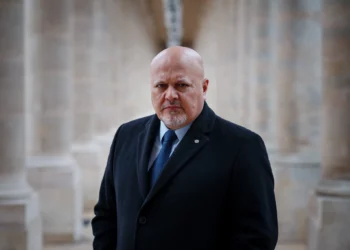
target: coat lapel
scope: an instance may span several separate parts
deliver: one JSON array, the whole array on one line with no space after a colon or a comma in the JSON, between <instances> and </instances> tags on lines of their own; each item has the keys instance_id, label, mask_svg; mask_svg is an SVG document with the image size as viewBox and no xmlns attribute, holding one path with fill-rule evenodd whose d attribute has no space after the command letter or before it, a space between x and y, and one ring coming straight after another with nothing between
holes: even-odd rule
<instances>
[{"instance_id":1,"label":"coat lapel","mask_svg":"<svg viewBox=\"0 0 350 250\"><path fill-rule=\"evenodd\" d=\"M139 186L140 192L144 199L145 199L149 190L149 186L148 175L147 171L148 167L149 158L151 154L154 142L157 132L159 132L159 126L160 122L156 115L153 115L146 125L144 130L140 133L138 137L137 150L137 175Z\"/></svg>"},{"instance_id":2,"label":"coat lapel","mask_svg":"<svg viewBox=\"0 0 350 250\"><path fill-rule=\"evenodd\" d=\"M172 179L185 165L185 164L201 150L209 140L208 135L212 128L214 124L216 116L214 112L205 104L203 110L199 117L194 121L191 127L175 150L167 163L164 168L159 178L149 193L145 200L144 204L156 195L168 181Z\"/></svg>"}]
</instances>

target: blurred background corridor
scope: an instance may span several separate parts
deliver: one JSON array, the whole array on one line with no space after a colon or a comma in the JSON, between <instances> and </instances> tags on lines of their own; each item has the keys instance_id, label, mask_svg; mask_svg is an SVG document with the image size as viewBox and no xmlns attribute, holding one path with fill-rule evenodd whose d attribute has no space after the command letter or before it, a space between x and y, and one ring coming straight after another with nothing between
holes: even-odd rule
<instances>
[{"instance_id":1,"label":"blurred background corridor","mask_svg":"<svg viewBox=\"0 0 350 250\"><path fill-rule=\"evenodd\" d=\"M91 220L112 139L117 128L126 121L153 113L149 91L149 62L160 50L173 45L181 45L193 48L203 56L206 75L209 79L208 104L220 116L250 129L261 135L267 146L274 175L279 221L279 243L276 250L350 250L350 0L343 0L0 0L0 250L92 250Z\"/></svg>"}]
</instances>

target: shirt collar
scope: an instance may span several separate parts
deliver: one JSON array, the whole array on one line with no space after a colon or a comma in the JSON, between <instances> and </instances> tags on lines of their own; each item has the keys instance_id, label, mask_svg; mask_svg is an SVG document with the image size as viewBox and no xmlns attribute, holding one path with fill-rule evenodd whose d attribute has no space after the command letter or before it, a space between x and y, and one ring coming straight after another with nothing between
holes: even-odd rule
<instances>
[{"instance_id":1,"label":"shirt collar","mask_svg":"<svg viewBox=\"0 0 350 250\"><path fill-rule=\"evenodd\" d=\"M178 129L174 131L177 136L177 137L180 142L185 135L190 127L192 123L191 123L183 127ZM159 121L161 122L160 127L160 132L159 137L161 142L165 133L169 130L163 122L164 121Z\"/></svg>"}]
</instances>

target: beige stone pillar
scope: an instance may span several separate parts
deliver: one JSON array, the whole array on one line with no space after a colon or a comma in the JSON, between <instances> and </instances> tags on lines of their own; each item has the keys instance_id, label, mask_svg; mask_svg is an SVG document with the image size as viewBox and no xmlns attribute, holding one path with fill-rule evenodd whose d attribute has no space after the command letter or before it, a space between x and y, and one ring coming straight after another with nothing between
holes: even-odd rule
<instances>
[{"instance_id":1,"label":"beige stone pillar","mask_svg":"<svg viewBox=\"0 0 350 250\"><path fill-rule=\"evenodd\" d=\"M216 54L217 60L215 72L216 72L217 88L217 107L216 112L224 118L233 122L238 122L238 104L237 85L235 79L237 72L237 36L236 32L237 28L237 15L236 11L237 5L237 1L227 0L222 0L224 1L215 2L214 6L209 13L211 13L211 19L215 26L212 30L203 32L211 32L215 33L215 41L217 47Z\"/></svg>"},{"instance_id":2,"label":"beige stone pillar","mask_svg":"<svg viewBox=\"0 0 350 250\"><path fill-rule=\"evenodd\" d=\"M114 92L112 79L113 57L112 34L110 28L112 24L109 23L110 19L109 2L111 0L93 0L93 17L94 21L93 28L93 70L94 92L96 100L94 110L95 122L95 141L101 148L101 166L105 167L107 157L115 130L112 117L119 115L115 112L114 99L113 101ZM103 176L99 176L100 179Z\"/></svg>"},{"instance_id":3,"label":"beige stone pillar","mask_svg":"<svg viewBox=\"0 0 350 250\"><path fill-rule=\"evenodd\" d=\"M240 115L239 108L241 108L240 101L240 94L241 86L237 80L239 62L238 57L239 54L238 39L241 38L238 34L239 28L244 28L239 26L239 0L225 0L221 1L209 1L202 5L200 10L198 10L200 17L200 22L197 34L193 42L194 49L200 53L203 58L206 77L209 79L209 87L207 95L207 101L210 107L214 109L217 114L224 118L236 123L240 123Z\"/></svg>"},{"instance_id":4,"label":"beige stone pillar","mask_svg":"<svg viewBox=\"0 0 350 250\"><path fill-rule=\"evenodd\" d=\"M273 110L271 104L274 100L273 92L274 88L272 79L273 55L274 46L273 41L273 31L276 27L272 17L273 11L272 2L268 0L261 0L257 1L253 1L251 10L252 14L252 31L253 35L252 44L252 57L253 59L251 63L251 87L249 92L250 106L249 104L250 124L250 128L261 136L266 144L271 148L274 146L273 129L272 125L273 119Z\"/></svg>"},{"instance_id":5,"label":"beige stone pillar","mask_svg":"<svg viewBox=\"0 0 350 250\"><path fill-rule=\"evenodd\" d=\"M74 110L74 137L73 153L81 169L84 206L84 211L92 211L93 208L97 201L101 179L99 178L102 174L104 167L101 160L101 147L92 139L95 131L95 115L94 111L96 101L95 90L98 84L93 78L93 20L93 0L76 0L74 8L75 12L74 25L74 78L74 93L75 97Z\"/></svg>"},{"instance_id":6,"label":"beige stone pillar","mask_svg":"<svg viewBox=\"0 0 350 250\"><path fill-rule=\"evenodd\" d=\"M123 84L121 80L121 76L123 73L122 66L123 68L122 57L122 44L121 42L123 34L122 27L123 29L123 19L122 4L120 0L108 0L108 24L110 32L111 44L111 50L109 54L111 59L111 86L113 90L112 93L113 112L111 116L111 133L115 133L116 128L120 126L122 122L121 115L122 110L123 88Z\"/></svg>"},{"instance_id":7,"label":"beige stone pillar","mask_svg":"<svg viewBox=\"0 0 350 250\"><path fill-rule=\"evenodd\" d=\"M309 195L316 185L319 175L319 159L317 155L317 144L309 145L310 151L304 149L301 138L305 135L316 140L320 135L314 132L319 130L319 97L318 90L321 85L320 64L321 46L319 15L321 11L320 2L308 0L281 0L278 5L277 23L279 24L276 45L278 53L276 72L277 76L275 80L277 91L277 128L278 154L273 160L273 168L275 176L276 189L276 196L279 214L279 242L305 242L307 234L307 210ZM315 121L311 125L309 117L311 112Z\"/></svg>"},{"instance_id":8,"label":"beige stone pillar","mask_svg":"<svg viewBox=\"0 0 350 250\"><path fill-rule=\"evenodd\" d=\"M71 153L73 125L73 98L74 94L73 81L73 18L74 2L70 0L57 1L53 0L32 0L28 21L29 25L31 42L27 49L36 52L29 55L28 63L32 69L31 80L32 90L29 103L32 107L31 113L30 136L28 166L28 174L29 182L40 195L40 205L43 224L44 237L46 241L69 241L76 240L81 236L82 202L80 171Z\"/></svg>"},{"instance_id":9,"label":"beige stone pillar","mask_svg":"<svg viewBox=\"0 0 350 250\"><path fill-rule=\"evenodd\" d=\"M95 92L97 100L95 112L96 118L96 132L99 134L104 134L110 132L112 125L113 127L112 116L114 114L113 95L113 87L112 76L114 48L112 45L112 25L110 22L109 0L94 0L94 10L93 14L94 20L94 25L93 29L94 35L93 53L94 65L94 70Z\"/></svg>"},{"instance_id":10,"label":"beige stone pillar","mask_svg":"<svg viewBox=\"0 0 350 250\"><path fill-rule=\"evenodd\" d=\"M250 85L252 78L252 74L250 65L252 61L252 36L252 16L251 14L252 0L238 0L237 8L238 22L238 28L237 32L238 40L237 47L238 45L238 55L237 76L236 85L237 83L238 103L238 108L239 116L238 123L246 127L250 128L250 105L249 94L251 86Z\"/></svg>"},{"instance_id":11,"label":"beige stone pillar","mask_svg":"<svg viewBox=\"0 0 350 250\"><path fill-rule=\"evenodd\" d=\"M94 78L97 83L96 87L97 103L95 107L95 111L97 119L96 128L96 140L102 148L102 161L105 166L112 139L117 128L120 124L147 114L154 113L149 95L149 65L155 53L154 37L151 37L146 26L148 17L145 17L141 6L146 4L141 1L115 0L95 0L94 13L95 24L94 33ZM137 85L137 91L134 89Z\"/></svg>"},{"instance_id":12,"label":"beige stone pillar","mask_svg":"<svg viewBox=\"0 0 350 250\"><path fill-rule=\"evenodd\" d=\"M0 168L0 249L33 250L38 250L42 249L42 235L38 196L27 183L25 165L25 128L26 124L25 105L25 97L27 89L25 78L25 15L26 5L24 1L0 1L0 35L1 39L0 54L0 124L0 135L1 139L0 148L0 157L1 161Z\"/></svg>"},{"instance_id":13,"label":"beige stone pillar","mask_svg":"<svg viewBox=\"0 0 350 250\"><path fill-rule=\"evenodd\" d=\"M129 121L144 115L154 113L150 97L149 72L149 68L152 58L158 53L154 49L154 38L150 36L147 27L147 23L144 11L142 11L142 6L139 1L134 1L122 0L121 8L122 12L123 24L120 31L121 36L120 40L122 47L122 63L120 69L123 76L120 89L123 110L120 114L122 117L121 121ZM135 86L137 86L137 91L135 90Z\"/></svg>"},{"instance_id":14,"label":"beige stone pillar","mask_svg":"<svg viewBox=\"0 0 350 250\"><path fill-rule=\"evenodd\" d=\"M208 1L204 6L202 12L201 21L197 38L193 42L193 46L196 51L202 56L204 62L205 76L209 79L209 83L207 95L207 103L212 109L216 111L219 109L218 101L218 89L219 85L217 80L218 74L216 70L218 59L218 49L217 36L216 29L218 29L217 24L214 19L218 17L216 9L218 9L217 3L212 1Z\"/></svg>"},{"instance_id":15,"label":"beige stone pillar","mask_svg":"<svg viewBox=\"0 0 350 250\"><path fill-rule=\"evenodd\" d=\"M297 100L295 91L296 69L297 62L296 54L297 50L296 46L297 34L293 28L294 28L298 19L296 12L298 9L298 1L290 0L280 0L278 3L277 23L279 24L278 31L278 38L276 43L276 47L278 60L278 69L276 72L276 80L275 82L277 90L277 140L279 152L283 155L287 155L297 153L297 115L296 102Z\"/></svg>"},{"instance_id":16,"label":"beige stone pillar","mask_svg":"<svg viewBox=\"0 0 350 250\"><path fill-rule=\"evenodd\" d=\"M304 6L298 21L300 23L296 25L298 39L297 42L298 54L297 52L296 79L297 108L298 118L298 143L299 151L307 157L314 155L318 162L320 161L320 153L321 147L320 143L321 133L321 127L322 85L322 28L321 19L322 9L321 4L322 0L310 0L301 2Z\"/></svg>"},{"instance_id":17,"label":"beige stone pillar","mask_svg":"<svg viewBox=\"0 0 350 250\"><path fill-rule=\"evenodd\" d=\"M308 249L313 250L345 250L350 249L350 240L349 236L350 226L350 112L350 84L349 80L350 74L350 2L337 0L323 0L323 76L322 135L322 177L311 203L309 239L308 242Z\"/></svg>"}]
</instances>

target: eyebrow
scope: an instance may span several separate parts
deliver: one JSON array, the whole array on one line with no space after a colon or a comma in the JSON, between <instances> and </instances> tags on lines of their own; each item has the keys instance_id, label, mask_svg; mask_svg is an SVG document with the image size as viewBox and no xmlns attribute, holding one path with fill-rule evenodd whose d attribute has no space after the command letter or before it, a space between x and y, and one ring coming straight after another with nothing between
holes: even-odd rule
<instances>
[{"instance_id":1,"label":"eyebrow","mask_svg":"<svg viewBox=\"0 0 350 250\"><path fill-rule=\"evenodd\" d=\"M175 81L178 82L179 82L183 81L189 83L191 83L190 79L187 77L181 77L183 78L179 78Z\"/></svg>"},{"instance_id":2,"label":"eyebrow","mask_svg":"<svg viewBox=\"0 0 350 250\"><path fill-rule=\"evenodd\" d=\"M183 77L176 79L176 83L183 82L187 82L185 83L191 84L191 82L189 78L187 77ZM160 84L168 84L162 80L159 80L154 82L155 85Z\"/></svg>"},{"instance_id":3,"label":"eyebrow","mask_svg":"<svg viewBox=\"0 0 350 250\"><path fill-rule=\"evenodd\" d=\"M156 85L159 84L166 84L163 80L159 80L154 82L152 83Z\"/></svg>"}]
</instances>

